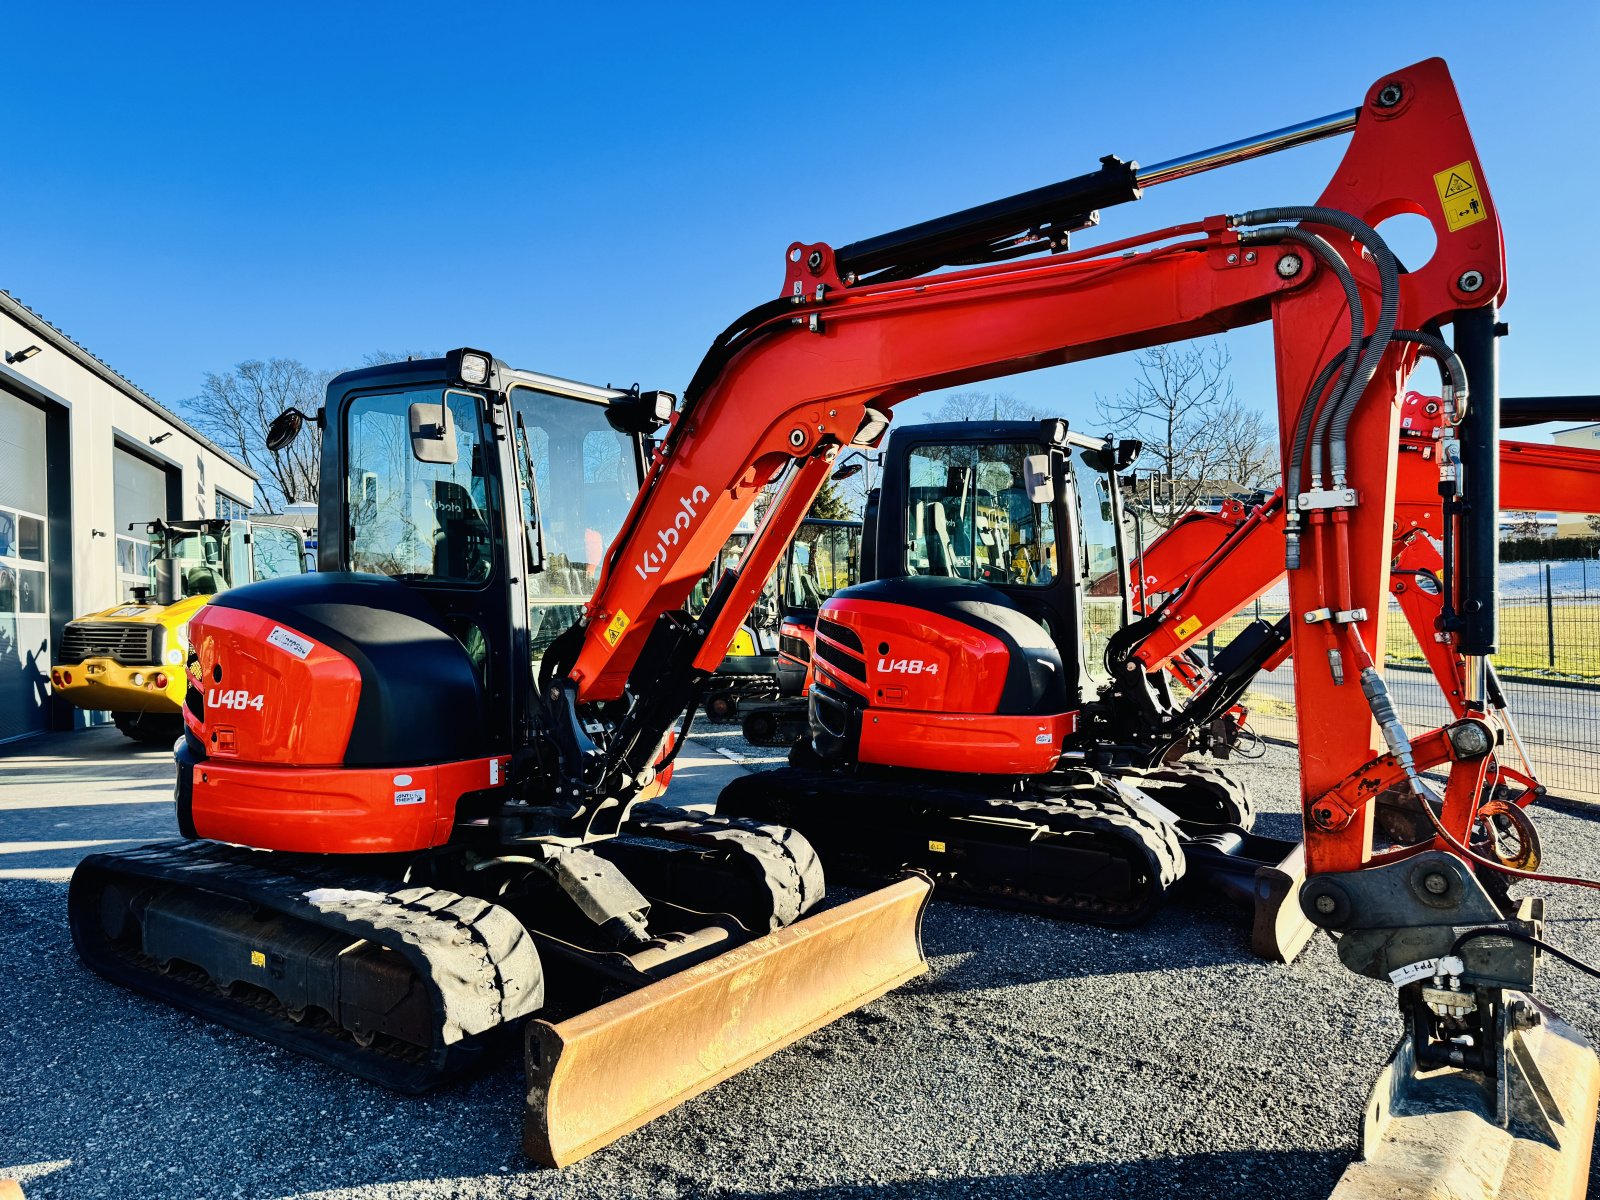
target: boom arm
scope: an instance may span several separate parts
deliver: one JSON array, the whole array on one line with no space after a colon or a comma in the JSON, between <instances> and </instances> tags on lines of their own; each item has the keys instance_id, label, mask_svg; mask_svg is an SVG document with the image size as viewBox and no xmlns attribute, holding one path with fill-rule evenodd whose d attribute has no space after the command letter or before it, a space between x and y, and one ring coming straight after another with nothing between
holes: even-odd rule
<instances>
[{"instance_id":1,"label":"boom arm","mask_svg":"<svg viewBox=\"0 0 1600 1200\"><path fill-rule=\"evenodd\" d=\"M567 683L577 704L632 698L609 753L608 787L642 769L704 672L712 670L841 446L875 438L881 412L922 391L1273 321L1284 453L1318 372L1350 342L1350 309L1340 276L1286 234L1243 240L1236 229L1274 219L1269 212L1186 224L1090 250L897 282L848 287L826 245L792 245L784 301L755 310L704 366L654 463L602 576ZM1350 146L1319 204L1372 223L1398 212L1422 212L1434 225L1439 247L1428 264L1399 277L1392 324L1418 330L1497 300L1504 290L1500 227L1443 61L1430 59L1379 81L1359 111ZM1309 668L1324 657L1324 631L1296 624L1303 787L1308 806L1372 759L1377 748L1372 718L1354 686L1358 668L1382 642L1400 381L1414 360L1415 346L1395 343L1377 363L1364 399L1347 421L1350 498L1311 514L1303 568L1290 573L1294 610L1369 614L1340 624L1335 635L1351 672ZM762 488L792 462L800 467L740 563L693 626L669 618ZM1308 854L1313 870L1353 869L1370 855L1370 815L1339 811L1326 822L1308 821ZM1366 298L1367 326L1375 327L1377 270L1340 221L1301 211ZM1435 174L1463 169L1475 182L1471 222L1447 210Z\"/></svg>"}]
</instances>

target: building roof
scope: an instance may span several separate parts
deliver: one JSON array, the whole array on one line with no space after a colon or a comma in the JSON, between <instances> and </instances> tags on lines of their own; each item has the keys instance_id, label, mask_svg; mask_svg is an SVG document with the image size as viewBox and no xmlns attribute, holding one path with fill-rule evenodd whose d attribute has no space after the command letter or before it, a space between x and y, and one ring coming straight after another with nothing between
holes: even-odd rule
<instances>
[{"instance_id":1,"label":"building roof","mask_svg":"<svg viewBox=\"0 0 1600 1200\"><path fill-rule=\"evenodd\" d=\"M259 475L232 454L215 443L51 323L8 292L0 288L0 310L82 367L191 438L254 480L259 481Z\"/></svg>"}]
</instances>

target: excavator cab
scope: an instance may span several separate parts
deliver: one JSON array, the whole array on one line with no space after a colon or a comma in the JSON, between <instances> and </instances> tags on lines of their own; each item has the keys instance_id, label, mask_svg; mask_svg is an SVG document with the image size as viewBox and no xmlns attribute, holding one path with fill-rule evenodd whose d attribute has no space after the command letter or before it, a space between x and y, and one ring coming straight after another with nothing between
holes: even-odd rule
<instances>
[{"instance_id":1,"label":"excavator cab","mask_svg":"<svg viewBox=\"0 0 1600 1200\"><path fill-rule=\"evenodd\" d=\"M1040 624L1066 663L1076 663L1063 682L1075 703L1105 681L1103 646L1128 621L1126 518L1115 479L1118 461L1124 470L1139 446L1072 432L1064 420L1050 420L934 423L894 429L887 440L875 518L866 535L875 544L871 560L878 578L944 576L984 583Z\"/></svg>"}]
</instances>

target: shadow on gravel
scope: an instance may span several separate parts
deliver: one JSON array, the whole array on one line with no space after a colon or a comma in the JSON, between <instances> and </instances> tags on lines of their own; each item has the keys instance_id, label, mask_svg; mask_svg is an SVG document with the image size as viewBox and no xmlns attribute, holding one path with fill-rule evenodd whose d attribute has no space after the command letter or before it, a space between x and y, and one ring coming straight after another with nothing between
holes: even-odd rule
<instances>
[{"instance_id":1,"label":"shadow on gravel","mask_svg":"<svg viewBox=\"0 0 1600 1200\"><path fill-rule=\"evenodd\" d=\"M924 921L923 941L934 970L932 975L908 986L915 990L938 993L1112 974L1253 964L1268 969L1285 969L1256 958L1250 948L1250 912L1198 886L1184 886L1145 924L1129 928L1104 928L1007 910L938 901L937 889Z\"/></svg>"},{"instance_id":2,"label":"shadow on gravel","mask_svg":"<svg viewBox=\"0 0 1600 1200\"><path fill-rule=\"evenodd\" d=\"M1166 1197L1186 1194L1213 1200L1259 1200L1264 1196L1293 1195L1325 1196L1350 1160L1346 1153L1298 1151L1273 1152L1221 1152L1102 1164L1079 1164L1035 1173L986 1176L960 1176L772 1191L718 1193L730 1200L894 1200L918 1198L1060 1197L1075 1200L1127 1200L1134 1197Z\"/></svg>"}]
</instances>

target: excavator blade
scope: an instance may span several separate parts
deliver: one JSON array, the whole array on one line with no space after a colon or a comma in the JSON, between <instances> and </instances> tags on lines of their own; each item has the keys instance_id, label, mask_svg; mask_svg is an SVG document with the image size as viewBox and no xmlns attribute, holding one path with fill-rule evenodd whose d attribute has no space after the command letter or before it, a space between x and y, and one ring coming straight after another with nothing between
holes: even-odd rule
<instances>
[{"instance_id":1,"label":"excavator blade","mask_svg":"<svg viewBox=\"0 0 1600 1200\"><path fill-rule=\"evenodd\" d=\"M1547 1007L1523 998L1539 1016L1538 1024L1510 1035L1505 1080L1450 1068L1418 1070L1408 1034L1380 1075L1365 1113L1362 1158L1347 1168L1330 1200L1390 1200L1397 1197L1448 1197L1452 1200L1577 1200L1586 1195L1600 1084L1600 1061L1582 1036Z\"/></svg>"},{"instance_id":2,"label":"excavator blade","mask_svg":"<svg viewBox=\"0 0 1600 1200\"><path fill-rule=\"evenodd\" d=\"M528 1090L524 1115L524 1147L531 1159L560 1167L580 1159L793 1042L928 970L921 944L921 918L933 885L926 876L910 875L886 887L810 917L560 1023L530 1022L526 1044Z\"/></svg>"}]
</instances>

